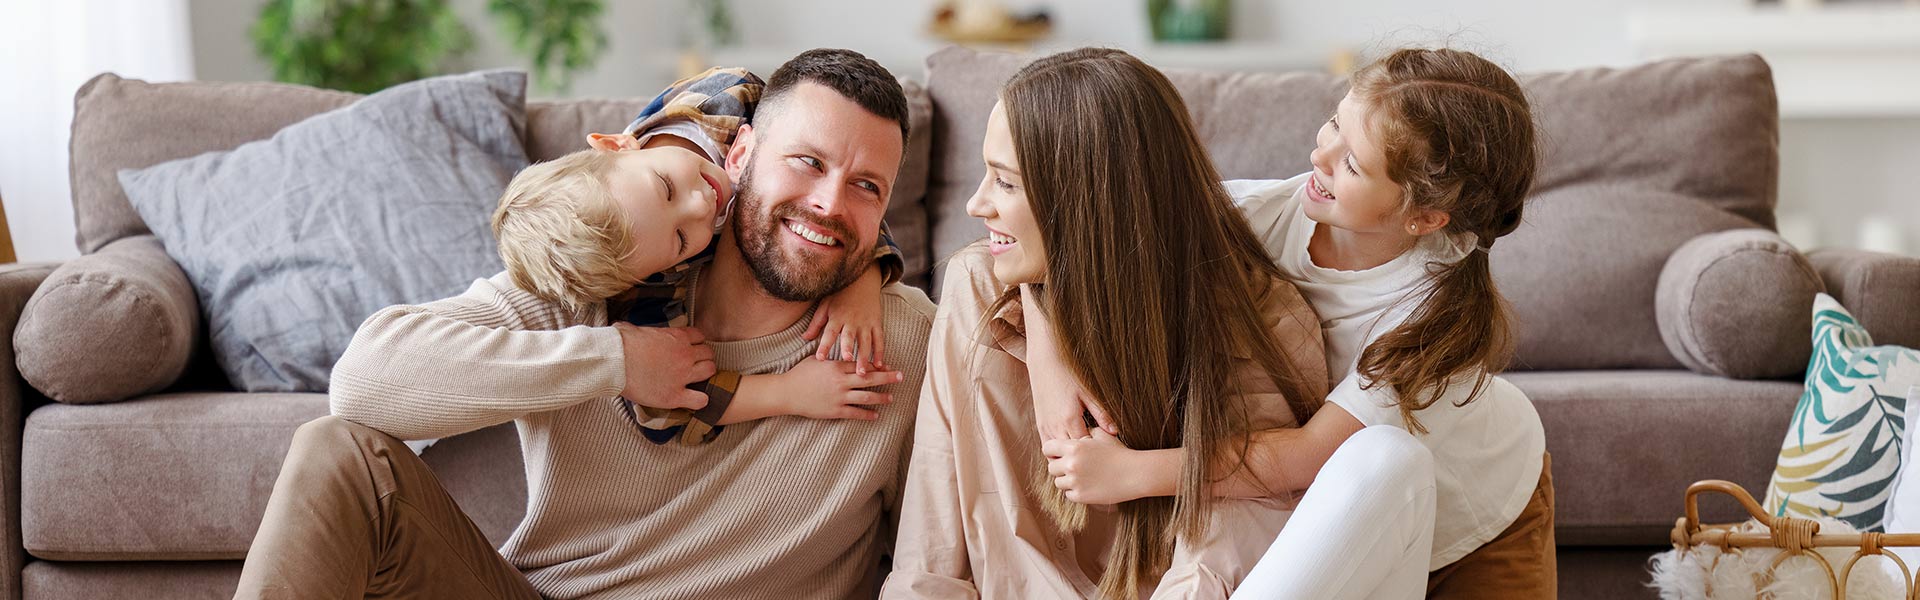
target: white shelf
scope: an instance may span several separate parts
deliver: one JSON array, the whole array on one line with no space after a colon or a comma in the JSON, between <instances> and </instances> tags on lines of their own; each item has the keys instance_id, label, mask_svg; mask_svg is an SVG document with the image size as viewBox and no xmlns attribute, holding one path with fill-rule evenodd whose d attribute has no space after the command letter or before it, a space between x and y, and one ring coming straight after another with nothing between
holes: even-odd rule
<instances>
[{"instance_id":1,"label":"white shelf","mask_svg":"<svg viewBox=\"0 0 1920 600\"><path fill-rule=\"evenodd\" d=\"M1852 6L1841 5L1804 9L1763 7L1729 10L1647 9L1629 17L1629 41L1640 59L1688 55L1757 52L1772 66L1782 118L1920 118L1920 6L1909 4Z\"/></svg>"}]
</instances>

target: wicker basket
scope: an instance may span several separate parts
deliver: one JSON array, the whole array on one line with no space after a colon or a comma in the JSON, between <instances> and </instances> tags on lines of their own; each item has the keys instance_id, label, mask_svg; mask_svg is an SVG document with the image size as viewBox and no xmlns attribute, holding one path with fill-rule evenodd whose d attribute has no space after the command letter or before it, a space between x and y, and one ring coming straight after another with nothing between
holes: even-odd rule
<instances>
[{"instance_id":1,"label":"wicker basket","mask_svg":"<svg viewBox=\"0 0 1920 600\"><path fill-rule=\"evenodd\" d=\"M1721 547L1723 554L1737 554L1744 548L1777 548L1783 551L1771 563L1755 587L1764 589L1780 565L1795 557L1806 557L1817 563L1825 573L1834 599L1845 598L1848 575L1865 558L1878 554L1892 560L1901 570L1905 592L1901 597L1911 600L1920 600L1920 583L1916 583L1912 571L1897 555L1883 551L1887 547L1920 547L1920 534L1887 534L1879 533L1819 534L1819 522L1807 519L1770 515L1741 487L1728 481L1710 480L1695 483L1688 488L1685 499L1685 515L1676 522L1670 538L1676 549L1684 553L1701 546ZM1767 525L1770 533L1737 533L1733 531L1737 524L1703 525L1699 520L1698 497L1706 492L1717 492L1729 495L1739 502L1753 518ZM1858 548L1838 571L1821 554L1809 550L1828 547ZM1713 564L1707 567L1710 572L1718 562L1717 556Z\"/></svg>"}]
</instances>

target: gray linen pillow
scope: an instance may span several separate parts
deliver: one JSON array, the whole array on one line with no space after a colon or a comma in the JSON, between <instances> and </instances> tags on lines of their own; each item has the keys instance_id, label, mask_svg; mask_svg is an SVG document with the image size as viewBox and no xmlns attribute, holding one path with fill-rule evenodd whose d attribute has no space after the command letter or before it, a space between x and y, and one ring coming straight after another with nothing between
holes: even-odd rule
<instances>
[{"instance_id":1,"label":"gray linen pillow","mask_svg":"<svg viewBox=\"0 0 1920 600\"><path fill-rule=\"evenodd\" d=\"M192 282L207 322L215 358L236 388L251 392L325 391L332 366L363 319L380 308L397 303L417 303L460 293L469 282L501 270L487 219L510 176L528 163L523 145L525 74L493 71L427 79L397 86L285 128L267 140L118 174L133 206Z\"/></svg>"}]
</instances>

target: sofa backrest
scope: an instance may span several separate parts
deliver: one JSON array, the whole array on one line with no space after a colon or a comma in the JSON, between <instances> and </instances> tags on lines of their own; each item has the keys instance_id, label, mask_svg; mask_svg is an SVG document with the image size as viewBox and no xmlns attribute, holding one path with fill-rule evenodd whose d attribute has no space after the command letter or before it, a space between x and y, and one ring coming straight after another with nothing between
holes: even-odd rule
<instances>
[{"instance_id":1,"label":"sofa backrest","mask_svg":"<svg viewBox=\"0 0 1920 600\"><path fill-rule=\"evenodd\" d=\"M85 255L121 238L150 233L121 189L117 174L120 169L139 168L212 151L229 150L248 142L265 139L289 124L355 102L361 95L289 84L209 82L154 83L122 78L108 72L89 81L76 94L70 165L78 249ZM524 138L530 159L542 162L585 147L587 133L617 131L634 118L651 97L629 98L529 102ZM914 132L886 219L908 258L908 277L923 281L929 253L923 199L930 137L930 102L918 81L902 80L911 109L910 126Z\"/></svg>"},{"instance_id":2,"label":"sofa backrest","mask_svg":"<svg viewBox=\"0 0 1920 600\"><path fill-rule=\"evenodd\" d=\"M87 255L118 239L149 233L121 186L116 173L122 169L134 169L214 151L228 150L245 143L270 137L282 128L316 114L351 104L360 95L286 84L213 82L151 83L104 73L84 84L77 92L70 142L70 174L79 252Z\"/></svg>"},{"instance_id":3,"label":"sofa backrest","mask_svg":"<svg viewBox=\"0 0 1920 600\"><path fill-rule=\"evenodd\" d=\"M1668 60L1625 69L1590 69L1523 76L1544 141L1539 175L1522 228L1495 245L1492 255L1497 284L1512 303L1521 328L1516 369L1683 368L1662 342L1655 318L1655 288L1663 264L1678 246L1699 234L1744 227L1772 227L1777 181L1777 111L1769 67L1756 55ZM1283 178L1307 171L1315 132L1347 90L1344 78L1314 73L1264 74L1212 73L1171 70L1165 72L1181 93L1219 171L1226 178ZM935 262L985 235L984 227L963 208L985 173L979 153L986 120L1002 84L1032 57L949 48L928 57L928 89L935 107L933 164L928 192Z\"/></svg>"}]
</instances>

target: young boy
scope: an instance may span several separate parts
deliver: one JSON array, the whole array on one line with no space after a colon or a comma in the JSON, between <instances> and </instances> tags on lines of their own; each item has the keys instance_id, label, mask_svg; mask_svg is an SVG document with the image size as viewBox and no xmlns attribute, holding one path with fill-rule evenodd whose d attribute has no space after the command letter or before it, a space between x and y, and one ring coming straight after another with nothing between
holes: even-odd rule
<instances>
[{"instance_id":1,"label":"young boy","mask_svg":"<svg viewBox=\"0 0 1920 600\"><path fill-rule=\"evenodd\" d=\"M748 121L764 84L742 69L715 69L675 84L649 104L621 134L589 134L589 149L525 168L510 183L492 219L504 264L517 286L577 312L606 301L611 319L654 327L687 325L685 274L713 258L712 242L730 212L733 194L726 172L718 166L741 123ZM860 389L899 380L896 371L867 371L869 362L880 367L880 287L898 278L903 269L900 253L883 224L874 264L854 283L819 304L807 337L839 341L838 356L856 363L825 362L834 343L823 343L816 357L780 374L744 376L724 371L693 387L708 394L708 405L696 411L659 409L616 398L620 410L655 444L676 439L689 446L713 440L727 424L786 414L816 418L877 418L870 406L887 402L885 395Z\"/></svg>"}]
</instances>

